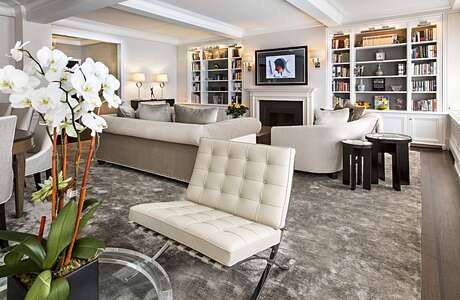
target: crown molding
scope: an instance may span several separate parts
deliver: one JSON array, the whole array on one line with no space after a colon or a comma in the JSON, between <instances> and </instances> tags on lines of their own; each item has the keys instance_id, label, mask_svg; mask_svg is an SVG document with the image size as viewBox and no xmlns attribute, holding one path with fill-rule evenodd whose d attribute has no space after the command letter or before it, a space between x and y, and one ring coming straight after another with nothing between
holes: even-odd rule
<instances>
[{"instance_id":1,"label":"crown molding","mask_svg":"<svg viewBox=\"0 0 460 300\"><path fill-rule=\"evenodd\" d=\"M186 24L211 32L215 33L228 38L241 38L244 34L244 30L240 27L229 24L216 19L193 12L185 9L156 0L144 1L146 0L127 0L114 6L117 8L129 12L141 15L175 22L181 24Z\"/></svg>"},{"instance_id":2,"label":"crown molding","mask_svg":"<svg viewBox=\"0 0 460 300\"><path fill-rule=\"evenodd\" d=\"M78 18L69 18L52 23L53 27L53 33L60 34L59 32L54 32L54 29L62 31L62 28L75 29L84 30L88 32L92 32L101 33L106 35L109 31L111 36L115 35L116 36L126 37L159 42L175 45L179 44L179 40L176 38L159 34L152 33L148 33L144 31L136 30L114 25Z\"/></svg>"},{"instance_id":3,"label":"crown molding","mask_svg":"<svg viewBox=\"0 0 460 300\"><path fill-rule=\"evenodd\" d=\"M246 31L243 37L243 38L253 36L266 34L282 32L289 31L293 31L298 30L315 28L324 26L324 25L317 21L310 21L312 22L308 22L301 25L291 26L280 26L276 28L266 29L268 28Z\"/></svg>"},{"instance_id":4,"label":"crown molding","mask_svg":"<svg viewBox=\"0 0 460 300\"><path fill-rule=\"evenodd\" d=\"M285 0L289 3L303 12L312 17L326 26L330 27L332 26L336 26L342 23L344 17L343 13L328 1L326 0Z\"/></svg>"},{"instance_id":5,"label":"crown molding","mask_svg":"<svg viewBox=\"0 0 460 300\"><path fill-rule=\"evenodd\" d=\"M15 9L7 4L3 3L0 3L0 16L15 17L16 15Z\"/></svg>"}]
</instances>

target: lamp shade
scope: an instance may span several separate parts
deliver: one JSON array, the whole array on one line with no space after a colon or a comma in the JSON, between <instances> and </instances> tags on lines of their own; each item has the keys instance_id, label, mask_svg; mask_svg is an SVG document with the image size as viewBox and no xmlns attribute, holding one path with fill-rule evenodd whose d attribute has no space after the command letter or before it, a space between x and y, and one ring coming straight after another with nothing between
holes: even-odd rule
<instances>
[{"instance_id":1,"label":"lamp shade","mask_svg":"<svg viewBox=\"0 0 460 300\"><path fill-rule=\"evenodd\" d=\"M168 75L166 74L158 74L154 75L154 80L155 82L166 83L168 82Z\"/></svg>"},{"instance_id":2,"label":"lamp shade","mask_svg":"<svg viewBox=\"0 0 460 300\"><path fill-rule=\"evenodd\" d=\"M128 78L129 81L138 82L145 82L146 78L144 73L129 73Z\"/></svg>"}]
</instances>

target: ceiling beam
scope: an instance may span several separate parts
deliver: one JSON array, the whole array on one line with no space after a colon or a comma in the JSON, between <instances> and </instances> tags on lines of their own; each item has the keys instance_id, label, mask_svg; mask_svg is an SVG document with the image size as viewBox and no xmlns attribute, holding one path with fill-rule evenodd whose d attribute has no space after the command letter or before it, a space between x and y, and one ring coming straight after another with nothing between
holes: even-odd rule
<instances>
[{"instance_id":1,"label":"ceiling beam","mask_svg":"<svg viewBox=\"0 0 460 300\"><path fill-rule=\"evenodd\" d=\"M0 3L0 16L4 16L13 17L15 16L15 9L9 5L5 3Z\"/></svg>"},{"instance_id":2,"label":"ceiling beam","mask_svg":"<svg viewBox=\"0 0 460 300\"><path fill-rule=\"evenodd\" d=\"M336 7L330 4L329 1L323 0L286 0L287 2L296 7L300 10L312 17L326 26L330 27L340 25L343 21L344 17L343 13L339 11Z\"/></svg>"},{"instance_id":3,"label":"ceiling beam","mask_svg":"<svg viewBox=\"0 0 460 300\"><path fill-rule=\"evenodd\" d=\"M460 8L460 0L450 0L451 8L454 10L459 10Z\"/></svg>"},{"instance_id":4,"label":"ceiling beam","mask_svg":"<svg viewBox=\"0 0 460 300\"><path fill-rule=\"evenodd\" d=\"M160 19L179 24L183 24L191 26L214 33L227 38L242 38L245 31L241 28L221 21L216 19L193 12L179 7L162 2L163 1L151 0L147 1L143 0L129 0L120 3L114 7L122 10L141 15L158 19Z\"/></svg>"},{"instance_id":5,"label":"ceiling beam","mask_svg":"<svg viewBox=\"0 0 460 300\"><path fill-rule=\"evenodd\" d=\"M83 13L114 5L123 0L50 0L43 0L39 1L31 2L31 4L25 6L26 12L26 19L33 22L42 23L50 23L70 17L76 16Z\"/></svg>"}]
</instances>

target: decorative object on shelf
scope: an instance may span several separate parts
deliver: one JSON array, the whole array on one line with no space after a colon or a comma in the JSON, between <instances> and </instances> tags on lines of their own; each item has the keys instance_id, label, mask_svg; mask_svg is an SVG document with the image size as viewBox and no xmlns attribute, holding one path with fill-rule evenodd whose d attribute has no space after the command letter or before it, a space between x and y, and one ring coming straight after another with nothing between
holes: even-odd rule
<instances>
[{"instance_id":1,"label":"decorative object on shelf","mask_svg":"<svg viewBox=\"0 0 460 300\"><path fill-rule=\"evenodd\" d=\"M403 63L399 63L397 67L398 67L398 75L400 76L404 76L406 72L406 65Z\"/></svg>"},{"instance_id":2,"label":"decorative object on shelf","mask_svg":"<svg viewBox=\"0 0 460 300\"><path fill-rule=\"evenodd\" d=\"M220 69L221 69L220 65L216 63L212 65L212 69L217 69L215 70Z\"/></svg>"},{"instance_id":3,"label":"decorative object on shelf","mask_svg":"<svg viewBox=\"0 0 460 300\"><path fill-rule=\"evenodd\" d=\"M402 89L402 85L391 85L391 87L392 91L397 92L401 91Z\"/></svg>"},{"instance_id":4,"label":"decorative object on shelf","mask_svg":"<svg viewBox=\"0 0 460 300\"><path fill-rule=\"evenodd\" d=\"M39 203L49 200L51 205L49 229L45 231L47 216L41 216L38 234L8 231L0 231L0 239L17 242L14 246L8 248L1 274L2 277L9 276L8 299L34 299L38 300L57 299L83 299L81 293L85 292L85 299L97 299L97 258L105 247L103 242L91 237L81 237L81 231L91 218L100 203L95 199L87 198L87 192L89 173L99 133L107 127L105 120L98 114L103 103L108 103L109 108L119 106L121 100L115 93L121 85L105 65L88 57L82 65L76 65L71 69L66 68L69 58L60 50L43 47L37 52L36 58L19 43L11 52L16 61L23 61L31 66L35 73L29 74L10 65L1 68L2 82L7 84L0 85L0 92L11 94L9 100L14 108L32 107L41 117L44 124L38 126L47 126L53 145L51 177L42 184L40 190L32 194L32 202ZM91 140L88 151L82 149L83 143L78 143L75 159L71 164L76 166L72 177L67 171L68 157L67 153L68 137L76 137L80 142L80 134L87 129L91 130ZM82 178L78 167L82 152L88 154ZM62 140L62 152L57 149L57 139ZM72 278L81 275L77 283ZM48 237L44 237L44 232L48 232Z\"/></svg>"},{"instance_id":5,"label":"decorative object on shelf","mask_svg":"<svg viewBox=\"0 0 460 300\"><path fill-rule=\"evenodd\" d=\"M358 84L357 86L357 90L360 91L365 91L366 87L366 85L364 83L363 79L360 79Z\"/></svg>"},{"instance_id":6,"label":"decorative object on shelf","mask_svg":"<svg viewBox=\"0 0 460 300\"><path fill-rule=\"evenodd\" d=\"M357 102L356 100L356 106L359 107L364 107L366 109L370 109L371 107L371 103L367 101L362 100L358 100Z\"/></svg>"},{"instance_id":7,"label":"decorative object on shelf","mask_svg":"<svg viewBox=\"0 0 460 300\"><path fill-rule=\"evenodd\" d=\"M155 99L156 98L154 92L154 88L152 87L150 87L150 99Z\"/></svg>"},{"instance_id":8,"label":"decorative object on shelf","mask_svg":"<svg viewBox=\"0 0 460 300\"><path fill-rule=\"evenodd\" d=\"M273 49L259 50L255 51L256 59L256 85L307 85L308 81L307 75L308 71L307 61L308 55L308 46L299 46L297 47L293 47Z\"/></svg>"},{"instance_id":9,"label":"decorative object on shelf","mask_svg":"<svg viewBox=\"0 0 460 300\"><path fill-rule=\"evenodd\" d=\"M311 59L312 63L314 64L315 68L319 68L321 67L320 62L323 56L323 51L320 49L313 49L310 54L312 58Z\"/></svg>"},{"instance_id":10,"label":"decorative object on shelf","mask_svg":"<svg viewBox=\"0 0 460 300\"><path fill-rule=\"evenodd\" d=\"M254 62L254 55L251 53L249 52L244 54L242 59L243 63L243 67L249 72L251 72L253 68Z\"/></svg>"},{"instance_id":11,"label":"decorative object on shelf","mask_svg":"<svg viewBox=\"0 0 460 300\"><path fill-rule=\"evenodd\" d=\"M355 76L359 77L360 76L364 76L364 74L365 66L361 65L362 66L356 66L354 70L355 74Z\"/></svg>"},{"instance_id":12,"label":"decorative object on shelf","mask_svg":"<svg viewBox=\"0 0 460 300\"><path fill-rule=\"evenodd\" d=\"M376 91L385 91L385 78L377 78L373 79L373 90Z\"/></svg>"},{"instance_id":13,"label":"decorative object on shelf","mask_svg":"<svg viewBox=\"0 0 460 300\"><path fill-rule=\"evenodd\" d=\"M138 88L138 99L141 99L141 89L146 79L145 74L143 73L130 73L128 76L128 80L136 83L136 87Z\"/></svg>"},{"instance_id":14,"label":"decorative object on shelf","mask_svg":"<svg viewBox=\"0 0 460 300\"><path fill-rule=\"evenodd\" d=\"M385 52L383 50L379 50L378 52L377 50L375 57L377 61L381 61L385 60Z\"/></svg>"},{"instance_id":15,"label":"decorative object on shelf","mask_svg":"<svg viewBox=\"0 0 460 300\"><path fill-rule=\"evenodd\" d=\"M230 115L234 118L238 118L242 116L249 111L248 107L242 104L236 103L232 103L232 104L228 106L226 114L229 115Z\"/></svg>"},{"instance_id":16,"label":"decorative object on shelf","mask_svg":"<svg viewBox=\"0 0 460 300\"><path fill-rule=\"evenodd\" d=\"M168 75L166 74L156 74L154 77L154 81L158 83L161 89L161 97L163 100L164 96L164 88L168 81Z\"/></svg>"},{"instance_id":17,"label":"decorative object on shelf","mask_svg":"<svg viewBox=\"0 0 460 300\"><path fill-rule=\"evenodd\" d=\"M375 75L378 76L383 76L384 74L383 70L382 69L381 64L378 64L377 71L376 69Z\"/></svg>"},{"instance_id":18,"label":"decorative object on shelf","mask_svg":"<svg viewBox=\"0 0 460 300\"><path fill-rule=\"evenodd\" d=\"M405 108L405 100L399 97L392 102L394 103L390 103L390 109L397 110L404 110Z\"/></svg>"},{"instance_id":19,"label":"decorative object on shelf","mask_svg":"<svg viewBox=\"0 0 460 300\"><path fill-rule=\"evenodd\" d=\"M374 109L379 110L388 110L389 108L389 100L388 96L385 96L377 95L375 96L374 97Z\"/></svg>"}]
</instances>

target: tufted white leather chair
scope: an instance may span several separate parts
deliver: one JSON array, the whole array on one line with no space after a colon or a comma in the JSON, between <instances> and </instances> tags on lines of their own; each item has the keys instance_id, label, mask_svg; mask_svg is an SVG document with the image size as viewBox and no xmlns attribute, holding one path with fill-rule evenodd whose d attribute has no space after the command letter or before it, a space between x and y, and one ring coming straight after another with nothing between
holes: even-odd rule
<instances>
[{"instance_id":1,"label":"tufted white leather chair","mask_svg":"<svg viewBox=\"0 0 460 300\"><path fill-rule=\"evenodd\" d=\"M231 266L246 259L259 252L279 244L285 224L291 189L295 153L294 149L207 139L202 139L199 148L192 177L186 192L185 201L178 201L163 203L151 203L134 206L130 210L130 220L189 247L226 266Z\"/></svg>"}]
</instances>

